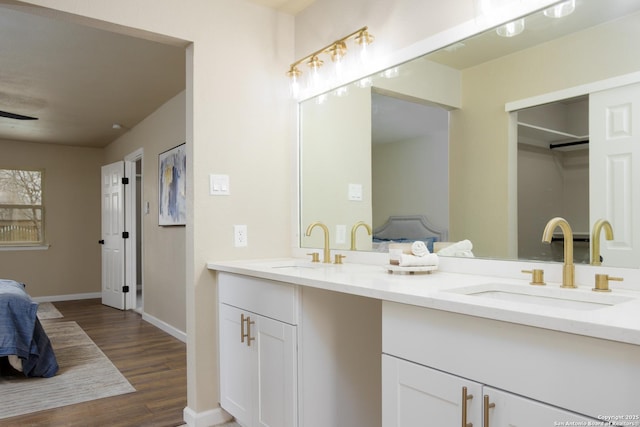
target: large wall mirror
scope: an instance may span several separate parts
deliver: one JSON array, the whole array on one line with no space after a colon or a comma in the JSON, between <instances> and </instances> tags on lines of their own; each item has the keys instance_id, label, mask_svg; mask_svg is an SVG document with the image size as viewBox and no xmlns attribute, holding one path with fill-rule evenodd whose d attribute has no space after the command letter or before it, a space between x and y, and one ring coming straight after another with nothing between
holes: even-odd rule
<instances>
[{"instance_id":1,"label":"large wall mirror","mask_svg":"<svg viewBox=\"0 0 640 427\"><path fill-rule=\"evenodd\" d=\"M514 37L501 37L493 29L300 104L300 201L301 247L322 247L322 234L303 235L308 223L322 220L331 230L331 248L384 251L383 239L368 235L362 226L356 232L356 242L351 242L351 228L360 220L382 231L392 218L420 217L426 220L426 227L450 242L470 240L475 257L558 261L562 259L562 235L551 245L541 243L543 227L554 216L566 217L574 230L575 262L590 263L590 232L595 221L602 217L613 224L615 239L609 242L602 235L603 265L640 268L640 214L640 169L630 161L634 150L640 150L640 122L640 89L640 0L577 0L574 13L562 18L547 17L542 11L525 17L525 31ZM612 148L624 139L625 149ZM413 240L421 236L394 236Z\"/></svg>"}]
</instances>

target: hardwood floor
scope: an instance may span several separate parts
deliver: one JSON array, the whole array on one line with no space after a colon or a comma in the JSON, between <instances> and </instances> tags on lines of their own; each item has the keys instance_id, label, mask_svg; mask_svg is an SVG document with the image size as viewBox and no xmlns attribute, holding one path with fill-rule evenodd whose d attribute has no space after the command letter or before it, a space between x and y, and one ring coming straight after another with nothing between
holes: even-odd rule
<instances>
[{"instance_id":1,"label":"hardwood floor","mask_svg":"<svg viewBox=\"0 0 640 427\"><path fill-rule=\"evenodd\" d=\"M11 418L0 421L0 427L11 426L136 426L171 427L183 425L183 410L186 405L186 348L185 344L143 320L139 314L131 311L124 312L104 306L97 300L83 300L53 303L65 318L47 321L76 321L135 388L136 392Z\"/></svg>"}]
</instances>

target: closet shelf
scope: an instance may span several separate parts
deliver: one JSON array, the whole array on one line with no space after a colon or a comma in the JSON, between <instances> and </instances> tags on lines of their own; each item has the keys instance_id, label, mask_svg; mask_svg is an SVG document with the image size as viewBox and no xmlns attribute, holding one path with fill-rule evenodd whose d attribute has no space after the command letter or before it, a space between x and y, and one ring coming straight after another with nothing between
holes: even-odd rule
<instances>
[{"instance_id":1,"label":"closet shelf","mask_svg":"<svg viewBox=\"0 0 640 427\"><path fill-rule=\"evenodd\" d=\"M588 143L589 135L577 135L552 129L534 125L523 122L518 122L518 132L519 142L546 148L564 148L562 147L553 147L553 145L558 145L570 144L567 146L573 146L575 148L576 143Z\"/></svg>"}]
</instances>

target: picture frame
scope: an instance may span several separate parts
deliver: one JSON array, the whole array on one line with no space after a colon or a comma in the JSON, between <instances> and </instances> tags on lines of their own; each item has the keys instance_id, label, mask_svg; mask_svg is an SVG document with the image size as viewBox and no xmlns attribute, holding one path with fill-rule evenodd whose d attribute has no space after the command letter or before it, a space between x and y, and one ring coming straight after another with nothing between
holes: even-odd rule
<instances>
[{"instance_id":1,"label":"picture frame","mask_svg":"<svg viewBox=\"0 0 640 427\"><path fill-rule=\"evenodd\" d=\"M159 221L159 226L173 226L186 225L186 143L183 143L159 154L158 173L159 203L158 207Z\"/></svg>"}]
</instances>

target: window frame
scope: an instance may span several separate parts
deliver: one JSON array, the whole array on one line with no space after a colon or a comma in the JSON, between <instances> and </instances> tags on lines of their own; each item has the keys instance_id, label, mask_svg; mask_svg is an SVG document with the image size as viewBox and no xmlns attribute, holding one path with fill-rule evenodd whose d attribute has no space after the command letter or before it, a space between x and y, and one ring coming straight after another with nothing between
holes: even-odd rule
<instances>
[{"instance_id":1,"label":"window frame","mask_svg":"<svg viewBox=\"0 0 640 427\"><path fill-rule=\"evenodd\" d=\"M0 202L0 209L36 209L40 211L40 233L38 241L4 241L0 240L0 250L15 249L32 249L47 248L46 239L45 214L45 168L29 168L7 167L0 167L0 170L38 172L40 175L40 204L10 204Z\"/></svg>"}]
</instances>

